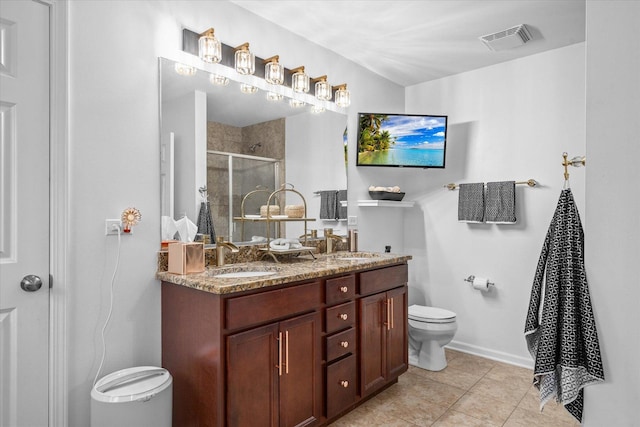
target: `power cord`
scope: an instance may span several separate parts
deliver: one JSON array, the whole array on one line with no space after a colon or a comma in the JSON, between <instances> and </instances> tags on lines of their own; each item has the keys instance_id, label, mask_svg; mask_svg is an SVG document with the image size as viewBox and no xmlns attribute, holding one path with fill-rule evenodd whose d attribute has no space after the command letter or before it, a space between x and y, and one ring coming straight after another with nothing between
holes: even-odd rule
<instances>
[{"instance_id":1,"label":"power cord","mask_svg":"<svg viewBox=\"0 0 640 427\"><path fill-rule=\"evenodd\" d=\"M118 225L113 225L111 229L117 229L118 237L118 242L116 259L113 273L111 278L110 287L110 305L107 317L104 324L101 332L102 346L102 354L100 364L93 383L94 387L96 384L104 363L106 354L106 347L105 332L108 325L110 321L113 310L114 292L114 288L115 278L118 270L119 264L122 228Z\"/></svg>"}]
</instances>

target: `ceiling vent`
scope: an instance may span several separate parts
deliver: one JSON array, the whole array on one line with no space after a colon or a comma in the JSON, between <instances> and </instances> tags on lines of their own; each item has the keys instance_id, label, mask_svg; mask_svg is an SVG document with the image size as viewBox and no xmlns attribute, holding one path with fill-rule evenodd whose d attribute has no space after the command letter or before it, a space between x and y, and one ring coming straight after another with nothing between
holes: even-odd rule
<instances>
[{"instance_id":1,"label":"ceiling vent","mask_svg":"<svg viewBox=\"0 0 640 427\"><path fill-rule=\"evenodd\" d=\"M501 31L480 37L480 39L491 51L497 51L509 49L524 45L526 43L532 39L531 35L525 24L520 24L520 25Z\"/></svg>"}]
</instances>

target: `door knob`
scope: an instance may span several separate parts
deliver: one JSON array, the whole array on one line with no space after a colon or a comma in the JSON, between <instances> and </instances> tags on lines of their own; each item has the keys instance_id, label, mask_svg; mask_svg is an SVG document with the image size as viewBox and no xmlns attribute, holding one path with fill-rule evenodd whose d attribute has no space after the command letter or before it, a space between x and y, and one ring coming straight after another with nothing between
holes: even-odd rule
<instances>
[{"instance_id":1,"label":"door knob","mask_svg":"<svg viewBox=\"0 0 640 427\"><path fill-rule=\"evenodd\" d=\"M27 275L21 281L20 285L23 290L27 292L34 292L38 290L42 287L42 281L40 277L36 275Z\"/></svg>"}]
</instances>

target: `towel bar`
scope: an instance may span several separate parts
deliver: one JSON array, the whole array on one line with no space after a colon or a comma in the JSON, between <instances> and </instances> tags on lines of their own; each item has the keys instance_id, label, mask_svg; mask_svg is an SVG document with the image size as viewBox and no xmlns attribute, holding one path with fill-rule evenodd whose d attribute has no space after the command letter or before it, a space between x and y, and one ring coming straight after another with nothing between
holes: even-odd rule
<instances>
[{"instance_id":1,"label":"towel bar","mask_svg":"<svg viewBox=\"0 0 640 427\"><path fill-rule=\"evenodd\" d=\"M529 186L530 187L535 187L538 183L537 181L533 179L528 179L530 180L524 181L515 182L516 185L520 185L525 184ZM454 190L459 187L459 184L451 183L447 184L442 187L448 188L450 190Z\"/></svg>"}]
</instances>

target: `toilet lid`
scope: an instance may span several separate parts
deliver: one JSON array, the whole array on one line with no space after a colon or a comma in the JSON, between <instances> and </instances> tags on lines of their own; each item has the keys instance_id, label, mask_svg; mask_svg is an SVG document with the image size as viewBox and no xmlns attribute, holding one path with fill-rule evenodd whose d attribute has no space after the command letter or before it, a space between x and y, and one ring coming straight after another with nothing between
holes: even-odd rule
<instances>
[{"instance_id":1,"label":"toilet lid","mask_svg":"<svg viewBox=\"0 0 640 427\"><path fill-rule=\"evenodd\" d=\"M442 323L451 322L455 320L456 316L454 312L441 308L418 305L411 305L408 309L409 319L419 321L428 321Z\"/></svg>"}]
</instances>

